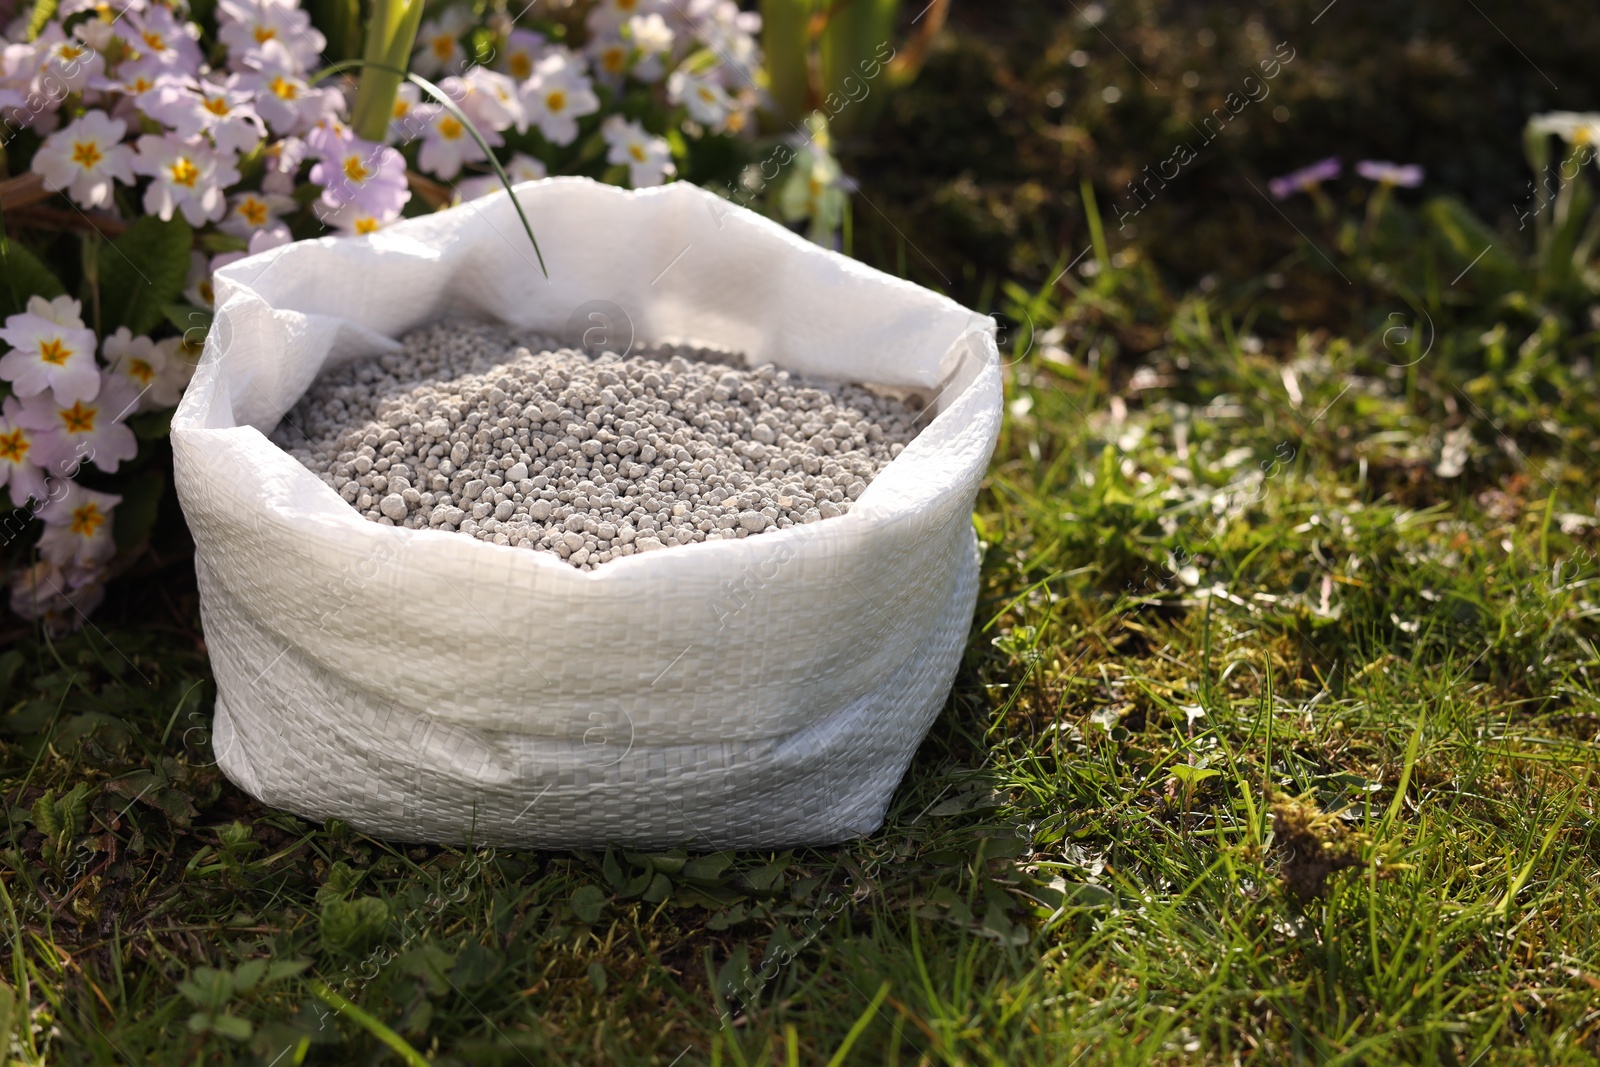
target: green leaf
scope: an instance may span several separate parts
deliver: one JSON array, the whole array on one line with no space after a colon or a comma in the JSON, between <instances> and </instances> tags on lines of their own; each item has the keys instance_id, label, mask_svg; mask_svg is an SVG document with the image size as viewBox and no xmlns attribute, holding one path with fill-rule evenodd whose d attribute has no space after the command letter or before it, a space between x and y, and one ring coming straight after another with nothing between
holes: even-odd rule
<instances>
[{"instance_id":1,"label":"green leaf","mask_svg":"<svg viewBox=\"0 0 1600 1067\"><path fill-rule=\"evenodd\" d=\"M458 955L452 973L452 982L463 987L475 987L486 983L498 973L502 965L502 959L500 953L493 949L476 943L468 943Z\"/></svg>"},{"instance_id":2,"label":"green leaf","mask_svg":"<svg viewBox=\"0 0 1600 1067\"><path fill-rule=\"evenodd\" d=\"M389 922L389 909L384 901L376 897L362 896L349 901L328 900L323 903L319 921L321 941L324 948L330 952L356 953L364 950L379 940Z\"/></svg>"},{"instance_id":3,"label":"green leaf","mask_svg":"<svg viewBox=\"0 0 1600 1067\"><path fill-rule=\"evenodd\" d=\"M672 891L671 881L665 874L655 873L648 887L643 893L641 898L644 902L652 904L659 904L668 899Z\"/></svg>"},{"instance_id":4,"label":"green leaf","mask_svg":"<svg viewBox=\"0 0 1600 1067\"><path fill-rule=\"evenodd\" d=\"M1209 778L1218 776L1221 772L1215 769L1205 768L1184 764L1177 764L1170 768L1173 777L1186 786L1192 787Z\"/></svg>"},{"instance_id":5,"label":"green leaf","mask_svg":"<svg viewBox=\"0 0 1600 1067\"><path fill-rule=\"evenodd\" d=\"M607 896L603 891L593 885L585 885L577 889L571 897L570 906L575 918L586 925L592 925L597 922L607 902Z\"/></svg>"},{"instance_id":6,"label":"green leaf","mask_svg":"<svg viewBox=\"0 0 1600 1067\"><path fill-rule=\"evenodd\" d=\"M734 859L730 853L716 853L688 861L682 868L682 873L685 878L716 884L720 882L724 873Z\"/></svg>"},{"instance_id":7,"label":"green leaf","mask_svg":"<svg viewBox=\"0 0 1600 1067\"><path fill-rule=\"evenodd\" d=\"M224 1014L211 1017L211 1028L216 1032L233 1039L242 1041L248 1039L252 1033L252 1025L249 1020L228 1014Z\"/></svg>"},{"instance_id":8,"label":"green leaf","mask_svg":"<svg viewBox=\"0 0 1600 1067\"><path fill-rule=\"evenodd\" d=\"M52 299L65 293L65 289L59 280L32 251L8 238L0 237L0 304L0 317L23 313L30 295L37 295Z\"/></svg>"},{"instance_id":9,"label":"green leaf","mask_svg":"<svg viewBox=\"0 0 1600 1067\"><path fill-rule=\"evenodd\" d=\"M193 235L189 225L179 216L165 222L154 216L144 216L135 220L124 233L102 250L99 257L102 321L103 332L109 334L122 325L135 334L145 334L166 318L165 306L176 301L181 295L188 272Z\"/></svg>"},{"instance_id":10,"label":"green leaf","mask_svg":"<svg viewBox=\"0 0 1600 1067\"><path fill-rule=\"evenodd\" d=\"M587 968L588 977L598 994L604 994L608 984L605 969L599 961L592 961Z\"/></svg>"},{"instance_id":11,"label":"green leaf","mask_svg":"<svg viewBox=\"0 0 1600 1067\"><path fill-rule=\"evenodd\" d=\"M255 986L265 974L267 969L267 961L259 959L251 959L242 963L235 969L234 976L235 987L242 991L247 991Z\"/></svg>"},{"instance_id":12,"label":"green leaf","mask_svg":"<svg viewBox=\"0 0 1600 1067\"><path fill-rule=\"evenodd\" d=\"M113 538L119 550L128 551L140 546L147 540L155 524L167 482L161 472L153 472L130 480L121 487L122 502L113 511Z\"/></svg>"}]
</instances>

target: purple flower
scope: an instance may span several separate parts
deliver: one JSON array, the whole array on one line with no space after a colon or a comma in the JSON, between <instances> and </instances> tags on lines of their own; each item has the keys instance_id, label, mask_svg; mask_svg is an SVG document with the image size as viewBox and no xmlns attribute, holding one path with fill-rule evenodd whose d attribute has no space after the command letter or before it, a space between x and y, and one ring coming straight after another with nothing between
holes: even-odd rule
<instances>
[{"instance_id":1,"label":"purple flower","mask_svg":"<svg viewBox=\"0 0 1600 1067\"><path fill-rule=\"evenodd\" d=\"M1361 177L1385 185L1412 188L1419 186L1423 182L1424 170L1419 164L1399 164L1387 161L1362 160L1357 163L1355 169Z\"/></svg>"},{"instance_id":2,"label":"purple flower","mask_svg":"<svg viewBox=\"0 0 1600 1067\"><path fill-rule=\"evenodd\" d=\"M1341 170L1341 164L1338 157L1330 157L1282 176L1271 179L1269 185L1272 196L1278 200L1283 200L1300 191L1309 191L1322 183L1339 177Z\"/></svg>"},{"instance_id":3,"label":"purple flower","mask_svg":"<svg viewBox=\"0 0 1600 1067\"><path fill-rule=\"evenodd\" d=\"M410 196L405 173L405 160L395 149L360 139L329 126L322 126L313 130L307 137L308 148L321 160L311 169L310 180L325 187L321 199L326 208L335 209L352 203L360 213L386 219L396 217Z\"/></svg>"}]
</instances>

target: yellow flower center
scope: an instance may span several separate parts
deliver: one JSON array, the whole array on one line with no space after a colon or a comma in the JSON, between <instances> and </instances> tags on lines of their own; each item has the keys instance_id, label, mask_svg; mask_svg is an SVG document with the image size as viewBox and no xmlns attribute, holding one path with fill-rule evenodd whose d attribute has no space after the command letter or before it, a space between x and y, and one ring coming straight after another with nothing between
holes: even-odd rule
<instances>
[{"instance_id":1,"label":"yellow flower center","mask_svg":"<svg viewBox=\"0 0 1600 1067\"><path fill-rule=\"evenodd\" d=\"M227 115L230 111L230 107L225 97L219 96L214 97L207 97L203 106L209 112L218 116L222 116Z\"/></svg>"},{"instance_id":2,"label":"yellow flower center","mask_svg":"<svg viewBox=\"0 0 1600 1067\"><path fill-rule=\"evenodd\" d=\"M167 47L163 37L156 32L146 30L141 35L143 40L149 46L151 50L158 52L165 51Z\"/></svg>"},{"instance_id":3,"label":"yellow flower center","mask_svg":"<svg viewBox=\"0 0 1600 1067\"><path fill-rule=\"evenodd\" d=\"M97 141L74 141L71 158L74 163L86 170L92 169L104 158Z\"/></svg>"},{"instance_id":4,"label":"yellow flower center","mask_svg":"<svg viewBox=\"0 0 1600 1067\"><path fill-rule=\"evenodd\" d=\"M286 79L281 75L276 75L273 79L269 87L274 94L285 100L293 100L298 98L298 88L291 82Z\"/></svg>"},{"instance_id":5,"label":"yellow flower center","mask_svg":"<svg viewBox=\"0 0 1600 1067\"><path fill-rule=\"evenodd\" d=\"M620 46L609 46L602 50L601 57L603 67L610 73L618 73L624 68L626 57L626 51Z\"/></svg>"},{"instance_id":6,"label":"yellow flower center","mask_svg":"<svg viewBox=\"0 0 1600 1067\"><path fill-rule=\"evenodd\" d=\"M405 118L410 110L410 104L405 100L401 98L397 98L395 102L393 113L393 118L397 120Z\"/></svg>"},{"instance_id":7,"label":"yellow flower center","mask_svg":"<svg viewBox=\"0 0 1600 1067\"><path fill-rule=\"evenodd\" d=\"M39 351L41 361L52 366L63 366L74 353L64 343L60 338L52 338L40 342Z\"/></svg>"},{"instance_id":8,"label":"yellow flower center","mask_svg":"<svg viewBox=\"0 0 1600 1067\"><path fill-rule=\"evenodd\" d=\"M72 408L66 409L61 409L59 413L63 421L67 433L72 434L89 433L93 432L98 409L92 406L86 407L80 399L75 402Z\"/></svg>"},{"instance_id":9,"label":"yellow flower center","mask_svg":"<svg viewBox=\"0 0 1600 1067\"><path fill-rule=\"evenodd\" d=\"M72 61L77 59L85 54L83 49L71 43L64 43L57 48L57 55L61 60Z\"/></svg>"},{"instance_id":10,"label":"yellow flower center","mask_svg":"<svg viewBox=\"0 0 1600 1067\"><path fill-rule=\"evenodd\" d=\"M714 104L718 102L716 95L709 87L701 86L698 90L698 94L703 101Z\"/></svg>"},{"instance_id":11,"label":"yellow flower center","mask_svg":"<svg viewBox=\"0 0 1600 1067\"><path fill-rule=\"evenodd\" d=\"M256 42L263 45L277 37L275 28L265 25L258 24L253 31L253 36Z\"/></svg>"},{"instance_id":12,"label":"yellow flower center","mask_svg":"<svg viewBox=\"0 0 1600 1067\"><path fill-rule=\"evenodd\" d=\"M628 151L630 156L637 162L643 164L646 160L646 153L639 144L635 143L629 146Z\"/></svg>"},{"instance_id":13,"label":"yellow flower center","mask_svg":"<svg viewBox=\"0 0 1600 1067\"><path fill-rule=\"evenodd\" d=\"M369 234L379 230L379 223L374 217L361 217L357 220L354 228L357 234Z\"/></svg>"},{"instance_id":14,"label":"yellow flower center","mask_svg":"<svg viewBox=\"0 0 1600 1067\"><path fill-rule=\"evenodd\" d=\"M128 376L134 379L143 385L148 385L155 376L154 368L147 361L137 358L133 358L128 361L127 372Z\"/></svg>"},{"instance_id":15,"label":"yellow flower center","mask_svg":"<svg viewBox=\"0 0 1600 1067\"><path fill-rule=\"evenodd\" d=\"M265 202L251 195L244 198L238 205L236 209L237 213L253 227L259 228L266 225L269 218L269 208Z\"/></svg>"},{"instance_id":16,"label":"yellow flower center","mask_svg":"<svg viewBox=\"0 0 1600 1067\"><path fill-rule=\"evenodd\" d=\"M72 515L71 530L73 534L86 538L93 537L100 527L106 522L107 517L94 502L89 502L74 509Z\"/></svg>"},{"instance_id":17,"label":"yellow flower center","mask_svg":"<svg viewBox=\"0 0 1600 1067\"><path fill-rule=\"evenodd\" d=\"M12 463L18 463L22 462L32 444L27 440L22 429L18 428L7 434L0 434L0 459Z\"/></svg>"},{"instance_id":18,"label":"yellow flower center","mask_svg":"<svg viewBox=\"0 0 1600 1067\"><path fill-rule=\"evenodd\" d=\"M350 181L359 183L364 182L372 176L372 172L357 155L350 155L344 158L343 168L345 175Z\"/></svg>"},{"instance_id":19,"label":"yellow flower center","mask_svg":"<svg viewBox=\"0 0 1600 1067\"><path fill-rule=\"evenodd\" d=\"M637 0L616 0L616 6L619 11L624 13L633 11L637 4Z\"/></svg>"},{"instance_id":20,"label":"yellow flower center","mask_svg":"<svg viewBox=\"0 0 1600 1067\"><path fill-rule=\"evenodd\" d=\"M180 157L169 166L172 183L188 188L193 188L196 184L200 175L200 170L192 161L185 157Z\"/></svg>"},{"instance_id":21,"label":"yellow flower center","mask_svg":"<svg viewBox=\"0 0 1600 1067\"><path fill-rule=\"evenodd\" d=\"M445 139L453 140L460 138L464 131L463 125L452 116L447 114L438 119L437 130Z\"/></svg>"},{"instance_id":22,"label":"yellow flower center","mask_svg":"<svg viewBox=\"0 0 1600 1067\"><path fill-rule=\"evenodd\" d=\"M554 90L547 94L546 101L547 109L553 113L562 111L565 108L567 99L564 91L560 90Z\"/></svg>"},{"instance_id":23,"label":"yellow flower center","mask_svg":"<svg viewBox=\"0 0 1600 1067\"><path fill-rule=\"evenodd\" d=\"M449 60L455 51L456 47L456 36L452 34L439 34L430 41L432 51L441 62Z\"/></svg>"},{"instance_id":24,"label":"yellow flower center","mask_svg":"<svg viewBox=\"0 0 1600 1067\"><path fill-rule=\"evenodd\" d=\"M143 75L139 75L130 83L128 87L131 94L136 95L141 94L148 91L154 87L154 82Z\"/></svg>"},{"instance_id":25,"label":"yellow flower center","mask_svg":"<svg viewBox=\"0 0 1600 1067\"><path fill-rule=\"evenodd\" d=\"M532 57L526 53L513 53L509 61L509 67L514 79L521 81L531 76L533 69Z\"/></svg>"}]
</instances>

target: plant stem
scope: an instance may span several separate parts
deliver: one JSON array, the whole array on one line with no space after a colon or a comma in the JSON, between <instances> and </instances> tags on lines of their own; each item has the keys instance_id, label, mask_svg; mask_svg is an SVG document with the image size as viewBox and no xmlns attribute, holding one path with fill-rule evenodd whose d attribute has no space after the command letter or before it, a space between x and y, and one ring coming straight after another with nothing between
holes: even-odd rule
<instances>
[{"instance_id":1,"label":"plant stem","mask_svg":"<svg viewBox=\"0 0 1600 1067\"><path fill-rule=\"evenodd\" d=\"M352 109L352 129L363 139L381 143L386 140L399 86L407 69L420 23L423 7L422 0L377 0L368 29L363 57L370 65L361 73L356 99Z\"/></svg>"}]
</instances>

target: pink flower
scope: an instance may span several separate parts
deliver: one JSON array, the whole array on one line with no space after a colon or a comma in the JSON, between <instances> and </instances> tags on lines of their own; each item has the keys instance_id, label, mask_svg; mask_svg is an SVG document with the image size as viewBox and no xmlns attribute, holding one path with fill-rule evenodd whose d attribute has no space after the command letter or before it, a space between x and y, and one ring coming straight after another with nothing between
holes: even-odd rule
<instances>
[{"instance_id":1,"label":"pink flower","mask_svg":"<svg viewBox=\"0 0 1600 1067\"><path fill-rule=\"evenodd\" d=\"M49 135L32 159L31 169L42 176L47 190L66 190L74 201L85 207L110 207L113 202L113 182L118 181L130 186L135 183L133 150L120 142L127 128L122 121L110 118L102 111L92 109L64 129Z\"/></svg>"},{"instance_id":2,"label":"pink flower","mask_svg":"<svg viewBox=\"0 0 1600 1067\"><path fill-rule=\"evenodd\" d=\"M146 336L132 336L126 327L122 327L103 341L102 354L109 367L107 373L111 378L122 380L139 395L138 411L157 410L175 405L177 397L168 395L159 388L168 358L167 350Z\"/></svg>"},{"instance_id":3,"label":"pink flower","mask_svg":"<svg viewBox=\"0 0 1600 1067\"><path fill-rule=\"evenodd\" d=\"M105 570L100 567L79 567L63 568L45 559L33 565L13 571L9 603L11 610L23 619L42 622L49 633L58 637L81 628L88 616L104 599Z\"/></svg>"},{"instance_id":4,"label":"pink flower","mask_svg":"<svg viewBox=\"0 0 1600 1067\"><path fill-rule=\"evenodd\" d=\"M323 186L322 202L327 208L335 209L347 204L355 204L358 210L376 217L393 218L410 198L404 158L394 148L366 141L329 128L318 128L308 135L307 146L319 159L310 172L310 181Z\"/></svg>"},{"instance_id":5,"label":"pink flower","mask_svg":"<svg viewBox=\"0 0 1600 1067\"><path fill-rule=\"evenodd\" d=\"M186 76L193 76L198 73L202 58L197 40L198 30L192 23L180 22L166 6L153 5L142 11L127 15L128 28L133 32L124 34L129 47L137 57L151 59L168 71Z\"/></svg>"},{"instance_id":6,"label":"pink flower","mask_svg":"<svg viewBox=\"0 0 1600 1067\"><path fill-rule=\"evenodd\" d=\"M253 94L254 109L274 132L280 134L300 134L312 128L325 117L335 113L342 105L342 98L337 91L311 88L295 71L284 68L266 68L260 71L242 73L238 76L237 87Z\"/></svg>"},{"instance_id":7,"label":"pink flower","mask_svg":"<svg viewBox=\"0 0 1600 1067\"><path fill-rule=\"evenodd\" d=\"M22 402L15 397L6 397L3 403L3 415L0 419L0 485L9 485L10 495L13 504L18 507L26 506L30 498L44 500L46 493L46 478L41 468L50 465L56 458L48 446L41 450L38 432L20 424L18 418L22 410Z\"/></svg>"},{"instance_id":8,"label":"pink flower","mask_svg":"<svg viewBox=\"0 0 1600 1067\"><path fill-rule=\"evenodd\" d=\"M520 83L532 76L536 63L543 53L547 44L547 38L541 34L527 29L513 29L507 37L506 46L500 57L500 66L513 80Z\"/></svg>"},{"instance_id":9,"label":"pink flower","mask_svg":"<svg viewBox=\"0 0 1600 1067\"><path fill-rule=\"evenodd\" d=\"M47 524L38 544L41 558L60 567L94 567L108 561L116 552L113 536L112 510L122 501L120 496L93 491L74 483L68 483L66 491L39 510L39 517Z\"/></svg>"},{"instance_id":10,"label":"pink flower","mask_svg":"<svg viewBox=\"0 0 1600 1067\"><path fill-rule=\"evenodd\" d=\"M271 193L244 191L231 196L227 213L218 225L219 229L228 234L247 239L257 232L280 225L278 221L279 214L293 209L297 206L293 198Z\"/></svg>"},{"instance_id":11,"label":"pink flower","mask_svg":"<svg viewBox=\"0 0 1600 1067\"><path fill-rule=\"evenodd\" d=\"M429 120L418 155L418 164L421 169L446 180L456 177L465 162L485 161L487 157L461 121L439 104L418 105L413 111ZM495 146L503 143L498 134L491 130L479 130L488 145Z\"/></svg>"},{"instance_id":12,"label":"pink flower","mask_svg":"<svg viewBox=\"0 0 1600 1067\"><path fill-rule=\"evenodd\" d=\"M198 138L186 141L170 135L162 136L145 135L139 138L135 170L154 178L144 195L144 210L167 220L178 210L193 227L220 219L227 208L223 188L238 181L240 177L230 155L223 154Z\"/></svg>"},{"instance_id":13,"label":"pink flower","mask_svg":"<svg viewBox=\"0 0 1600 1067\"><path fill-rule=\"evenodd\" d=\"M237 88L235 75L226 86L208 82L164 85L156 90L154 102L144 109L148 116L172 128L177 137L187 140L206 132L219 150L245 156L255 149L266 136L265 124L251 105L252 94Z\"/></svg>"},{"instance_id":14,"label":"pink flower","mask_svg":"<svg viewBox=\"0 0 1600 1067\"><path fill-rule=\"evenodd\" d=\"M297 8L294 3L280 0L220 0L217 8L219 28L217 37L228 48L230 65L237 70L275 68L302 72L320 61L327 42L325 37L312 26L309 14Z\"/></svg>"},{"instance_id":15,"label":"pink flower","mask_svg":"<svg viewBox=\"0 0 1600 1067\"><path fill-rule=\"evenodd\" d=\"M106 375L93 401L76 400L69 405L59 403L51 397L40 395L26 399L17 420L25 427L52 436L49 451L55 455L74 454L89 461L106 473L114 473L122 461L132 459L137 453L137 441L133 432L122 421L135 412L142 395L123 375Z\"/></svg>"},{"instance_id":16,"label":"pink flower","mask_svg":"<svg viewBox=\"0 0 1600 1067\"><path fill-rule=\"evenodd\" d=\"M55 400L65 403L92 400L100 390L100 377L94 357L95 339L93 331L83 327L80 302L64 296L48 301L39 296L31 296L24 313L8 316L0 338L13 347L0 361L0 377L13 383L13 392L20 397L33 397L50 392Z\"/></svg>"}]
</instances>

